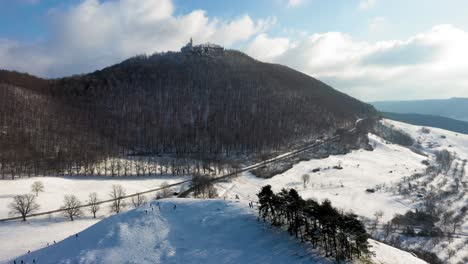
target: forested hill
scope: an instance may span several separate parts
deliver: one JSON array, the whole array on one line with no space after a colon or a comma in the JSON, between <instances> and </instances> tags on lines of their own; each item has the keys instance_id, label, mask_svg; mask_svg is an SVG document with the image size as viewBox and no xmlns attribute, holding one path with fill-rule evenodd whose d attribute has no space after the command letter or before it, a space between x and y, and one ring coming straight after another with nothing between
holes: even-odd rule
<instances>
[{"instance_id":1,"label":"forested hill","mask_svg":"<svg viewBox=\"0 0 468 264\"><path fill-rule=\"evenodd\" d=\"M468 121L468 98L452 98L448 99L417 100L401 101L390 101L372 102L371 104L376 107L379 111L403 114L414 114L438 116L446 117L450 118L464 121Z\"/></svg>"},{"instance_id":2,"label":"forested hill","mask_svg":"<svg viewBox=\"0 0 468 264\"><path fill-rule=\"evenodd\" d=\"M350 128L359 117L374 117L378 114L373 107L344 94L311 77L284 66L259 62L238 51L227 50L217 54L199 54L172 52L131 58L121 63L90 74L51 80L45 80L26 75L3 71L0 75L0 126L2 134L0 141L0 157L4 162L42 159L46 158L56 165L64 160L79 159L85 162L105 157L136 153L176 153L183 156L190 153L197 153L202 156L215 153L226 155L256 153L287 146L295 142L334 132L338 128Z\"/></svg>"},{"instance_id":3,"label":"forested hill","mask_svg":"<svg viewBox=\"0 0 468 264\"><path fill-rule=\"evenodd\" d=\"M456 132L461 133L468 134L468 122L463 121L449 118L440 116L429 115L415 114L402 114L400 113L382 112L383 117L397 121L420 126L426 126L439 128Z\"/></svg>"}]
</instances>

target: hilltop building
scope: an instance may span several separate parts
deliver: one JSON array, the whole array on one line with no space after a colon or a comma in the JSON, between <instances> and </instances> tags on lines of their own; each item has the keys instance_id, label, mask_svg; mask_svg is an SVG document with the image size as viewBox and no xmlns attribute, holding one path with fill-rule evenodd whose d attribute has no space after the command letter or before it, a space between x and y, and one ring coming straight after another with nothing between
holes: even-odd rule
<instances>
[{"instance_id":1,"label":"hilltop building","mask_svg":"<svg viewBox=\"0 0 468 264\"><path fill-rule=\"evenodd\" d=\"M206 43L194 46L192 38L191 38L189 43L180 49L182 53L190 53L200 55L217 55L221 54L224 50L222 46L210 43Z\"/></svg>"}]
</instances>

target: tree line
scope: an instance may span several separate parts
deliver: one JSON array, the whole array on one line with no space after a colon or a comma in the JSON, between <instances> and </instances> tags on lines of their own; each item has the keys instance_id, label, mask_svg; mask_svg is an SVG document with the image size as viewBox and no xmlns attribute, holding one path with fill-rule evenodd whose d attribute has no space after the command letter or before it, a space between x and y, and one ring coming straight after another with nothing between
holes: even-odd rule
<instances>
[{"instance_id":1,"label":"tree line","mask_svg":"<svg viewBox=\"0 0 468 264\"><path fill-rule=\"evenodd\" d=\"M363 223L357 219L357 215L350 213L345 214L340 212L332 206L330 200L324 200L321 204L311 199L305 200L301 198L295 189L288 190L283 189L278 193L273 192L270 185L265 185L257 195L259 200L258 214L261 219L268 221L274 226L287 228L289 234L301 239L302 242L310 242L314 248L319 248L325 251L325 257L333 257L338 261L364 257L371 254L370 247L367 240L369 236Z\"/></svg>"},{"instance_id":2,"label":"tree line","mask_svg":"<svg viewBox=\"0 0 468 264\"><path fill-rule=\"evenodd\" d=\"M130 205L131 205L135 208L139 207L148 202L148 198L140 192L133 195L126 195L126 190L119 184L112 185L111 191L108 194L110 200L101 200L96 192L91 192L84 204L76 195L72 194L64 195L63 203L58 211L71 221L84 215L83 208L86 208L96 219L98 211L102 209L100 204L109 203L109 212L117 214L121 212ZM16 195L14 196L8 206L10 209L9 215L19 215L24 222L28 216L37 212L40 208L37 198L41 192L45 190L44 184L40 181L36 181L31 186L31 192L26 194ZM173 193L166 181L161 184L161 190L155 194L154 199L159 199L171 196Z\"/></svg>"}]
</instances>

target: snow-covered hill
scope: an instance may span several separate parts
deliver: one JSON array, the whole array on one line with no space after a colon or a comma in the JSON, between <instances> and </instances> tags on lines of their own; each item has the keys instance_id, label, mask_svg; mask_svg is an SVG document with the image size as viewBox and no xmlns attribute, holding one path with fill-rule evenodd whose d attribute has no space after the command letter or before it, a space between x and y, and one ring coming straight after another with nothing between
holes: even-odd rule
<instances>
[{"instance_id":1,"label":"snow-covered hill","mask_svg":"<svg viewBox=\"0 0 468 264\"><path fill-rule=\"evenodd\" d=\"M449 238L445 237L411 237L398 235L402 241L401 246L412 249L422 249L436 254L439 258L448 263L466 263L468 259L468 219L466 214L468 206L468 178L467 174L468 144L468 135L460 134L436 128L425 128L388 120L382 120L385 125L409 134L415 140L416 150L391 143L373 134L369 134L370 143L373 147L374 151L357 150L345 155L332 156L323 159L304 161L294 165L290 170L268 179L257 178L249 174L236 178L229 182L217 183L219 190L223 197L232 198L237 196L243 199L257 200L256 194L261 186L270 184L276 192L283 188L295 188L303 198L312 198L318 200L329 199L333 205L346 211L350 210L362 217L370 226L375 220L375 214L380 211L384 214L379 218L379 224L383 225L392 219L397 214L404 214L410 210L423 210L429 200L433 202L441 219L447 211L451 215L451 219L462 218L457 233L462 235ZM434 152L448 149L453 158L447 171L428 173L426 162L431 166L438 167ZM435 226L446 232L451 232L453 224L444 224L440 220ZM311 180L304 186L302 178L303 174L308 174ZM375 192L366 192L372 188Z\"/></svg>"},{"instance_id":2,"label":"snow-covered hill","mask_svg":"<svg viewBox=\"0 0 468 264\"><path fill-rule=\"evenodd\" d=\"M306 247L299 242L289 237L286 233L271 231L267 225L258 222L254 213L246 206L234 201L212 200L169 199L160 201L160 210L156 202L152 202L152 209L148 204L141 208L108 218L78 234L56 244L35 252L15 258L31 263L33 259L38 263L309 263L313 261L319 263L329 263L324 258L312 258L307 252Z\"/></svg>"},{"instance_id":3,"label":"snow-covered hill","mask_svg":"<svg viewBox=\"0 0 468 264\"><path fill-rule=\"evenodd\" d=\"M37 251L16 258L18 264L21 259L26 263L60 263L198 263L333 263L332 261L315 255L308 246L292 238L285 232L275 230L268 224L257 221L256 212L241 201L174 199L165 199L116 216L110 217L87 229L58 243ZM423 262L409 254L376 242L371 242L377 252L376 263L396 263L419 264Z\"/></svg>"},{"instance_id":4,"label":"snow-covered hill","mask_svg":"<svg viewBox=\"0 0 468 264\"><path fill-rule=\"evenodd\" d=\"M379 220L380 227L391 220L395 214L403 214L409 210L423 209L428 198L436 197L436 208L453 213L451 217L460 216L464 217L456 232L468 235L468 221L466 214L468 199L466 167L468 155L468 136L434 128L427 129L394 121L384 120L385 124L408 133L420 147L416 152L409 149L389 142L375 135L369 134L370 144L374 147L373 151L357 150L345 155L330 156L324 159L304 161L294 165L291 169L270 179L261 179L246 173L228 182L217 183L218 192L226 201L217 201L169 200L166 204L181 203L181 208L185 208L184 217L190 216L185 220L173 218L182 212L163 211L159 218L148 220L141 209L104 220L90 229L100 234L93 237L89 236L90 241L99 238L106 247L97 246L99 250L95 256L111 254L107 249L120 247L124 238L120 229L105 229L104 226L125 226L125 221L131 221L129 226L140 225L144 231L147 224L157 224L171 230L178 230L191 233L179 225L198 226L205 218L218 223L213 230L230 232L220 227L224 221L239 221L237 214L246 221L254 220L255 227L268 233L265 225L257 223L255 213L246 208L247 201L256 201L256 195L262 186L270 184L276 192L283 188L296 188L303 198L313 198L319 201L329 198L334 206L347 211L352 210L370 225L375 221L375 212L382 211L383 215ZM89 217L85 217L73 222L67 222L61 217L31 219L28 223L13 222L0 224L0 262L24 253L29 249L33 251L78 232L97 222ZM92 179L92 183L82 179L76 179L46 178L26 180L4 181L0 187L0 213L6 216L6 206L12 195L29 191L29 184L35 180L43 180L46 186L46 193L39 194L39 199L47 199L44 206L51 209L58 208L64 194L75 193L84 200L89 192L96 191L103 198L107 196L110 189L110 184L120 183L130 192L148 189L168 179L154 179L140 182L139 179L125 180L110 180ZM402 247L433 252L446 263L464 263L468 256L468 244L465 236L427 238L413 237L398 234ZM412 263L399 259L412 255L372 240L376 254L375 263ZM448 170L432 174L427 172L428 166L438 166L434 153L446 149L450 151L454 157ZM86 230L79 238L72 237L65 241L39 251L33 254L43 254L64 243L71 243L85 237ZM188 245L184 243L173 258L179 260L185 256L190 264L191 258L186 254ZM282 245L293 251L302 252L300 256L307 255L296 244L292 245L289 237L281 235L288 243ZM223 245L215 249L211 248L209 253L202 251L199 255L219 256L211 251L231 252ZM214 235L203 224L200 231L190 231L200 234ZM191 238L189 241L203 248L207 240L195 240ZM301 177L307 173L310 177L309 183L304 186ZM210 208L217 208L221 204L226 209L214 214ZM239 226L227 225L240 233L244 233ZM235 234L238 238L253 239L244 234ZM180 245L174 237L169 236L170 243ZM108 209L104 208L100 216L108 216ZM411 185L411 191L402 192L398 186L404 189ZM231 234L218 234L214 237L233 235L231 230ZM440 220L435 227L444 228ZM270 253L281 249L274 246ZM229 202L229 199L237 200L237 196L239 203ZM121 242L110 242L112 237ZM303 261L293 257L291 261ZM146 236L141 236L142 241L146 241ZM233 263L240 258L233 257ZM374 189L373 193L365 190ZM171 257L163 260L171 261ZM225 237L226 241L233 240ZM374 234L379 232L370 230Z\"/></svg>"},{"instance_id":5,"label":"snow-covered hill","mask_svg":"<svg viewBox=\"0 0 468 264\"><path fill-rule=\"evenodd\" d=\"M427 157L414 153L407 148L392 144L385 144L385 141L374 135L370 135L370 144L374 146L374 151L357 150L345 155L331 156L325 159L317 159L301 162L295 165L289 170L270 179L262 179L248 174L243 177L236 178L232 182L220 183L220 192L224 197L232 198L238 195L246 199L256 199L256 194L262 186L269 184L277 191L283 188L296 188L303 198L313 198L317 200L330 199L334 206L347 210L352 210L359 215L373 219L375 211L384 210L384 220L390 220L395 213L403 213L414 207L412 203L390 193L367 193L366 189L374 187L379 184L385 184L390 185L413 173L424 171L425 167L421 162ZM304 187L302 179L303 174L309 174L310 182ZM333 167L341 165L342 169L337 169Z\"/></svg>"}]
</instances>

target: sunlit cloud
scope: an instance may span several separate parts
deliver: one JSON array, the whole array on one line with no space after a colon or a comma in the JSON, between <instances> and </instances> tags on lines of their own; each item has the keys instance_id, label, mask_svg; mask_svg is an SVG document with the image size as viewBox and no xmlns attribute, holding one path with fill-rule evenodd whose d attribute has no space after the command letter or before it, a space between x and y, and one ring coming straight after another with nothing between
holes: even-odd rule
<instances>
[{"instance_id":1,"label":"sunlit cloud","mask_svg":"<svg viewBox=\"0 0 468 264\"><path fill-rule=\"evenodd\" d=\"M275 18L270 18L253 20L249 15L241 15L230 20L224 20L208 16L204 10L195 10L183 15L174 15L175 6L171 0L126 0L110 1L86 0L67 9L55 9L49 12L49 18L52 22L51 37L38 43L23 43L6 40L0 41L0 68L4 68L25 71L42 76L53 77L89 72L119 62L124 59L139 54L150 54L161 51L176 50L183 46L192 37L197 43L204 42L215 42L226 46L230 46L247 40L265 31L275 22Z\"/></svg>"},{"instance_id":2,"label":"sunlit cloud","mask_svg":"<svg viewBox=\"0 0 468 264\"><path fill-rule=\"evenodd\" d=\"M372 8L376 5L377 1L378 0L360 0L359 5L360 6L358 6L360 10L365 11L366 11Z\"/></svg>"},{"instance_id":3,"label":"sunlit cloud","mask_svg":"<svg viewBox=\"0 0 468 264\"><path fill-rule=\"evenodd\" d=\"M269 61L284 64L325 81L337 88L352 95L365 100L428 98L434 98L460 96L468 96L468 76L463 73L468 66L468 51L464 47L468 46L468 32L450 25L441 25L433 28L429 31L401 40L368 42L355 40L350 35L339 32L332 32L310 35L292 45L286 46L287 40L280 38L272 38L265 34L261 36L264 50L269 50L269 46L276 51L275 56L266 56ZM246 50L254 57L265 58L265 54L260 52L258 56L253 48ZM252 48L256 45L253 41Z\"/></svg>"}]
</instances>

